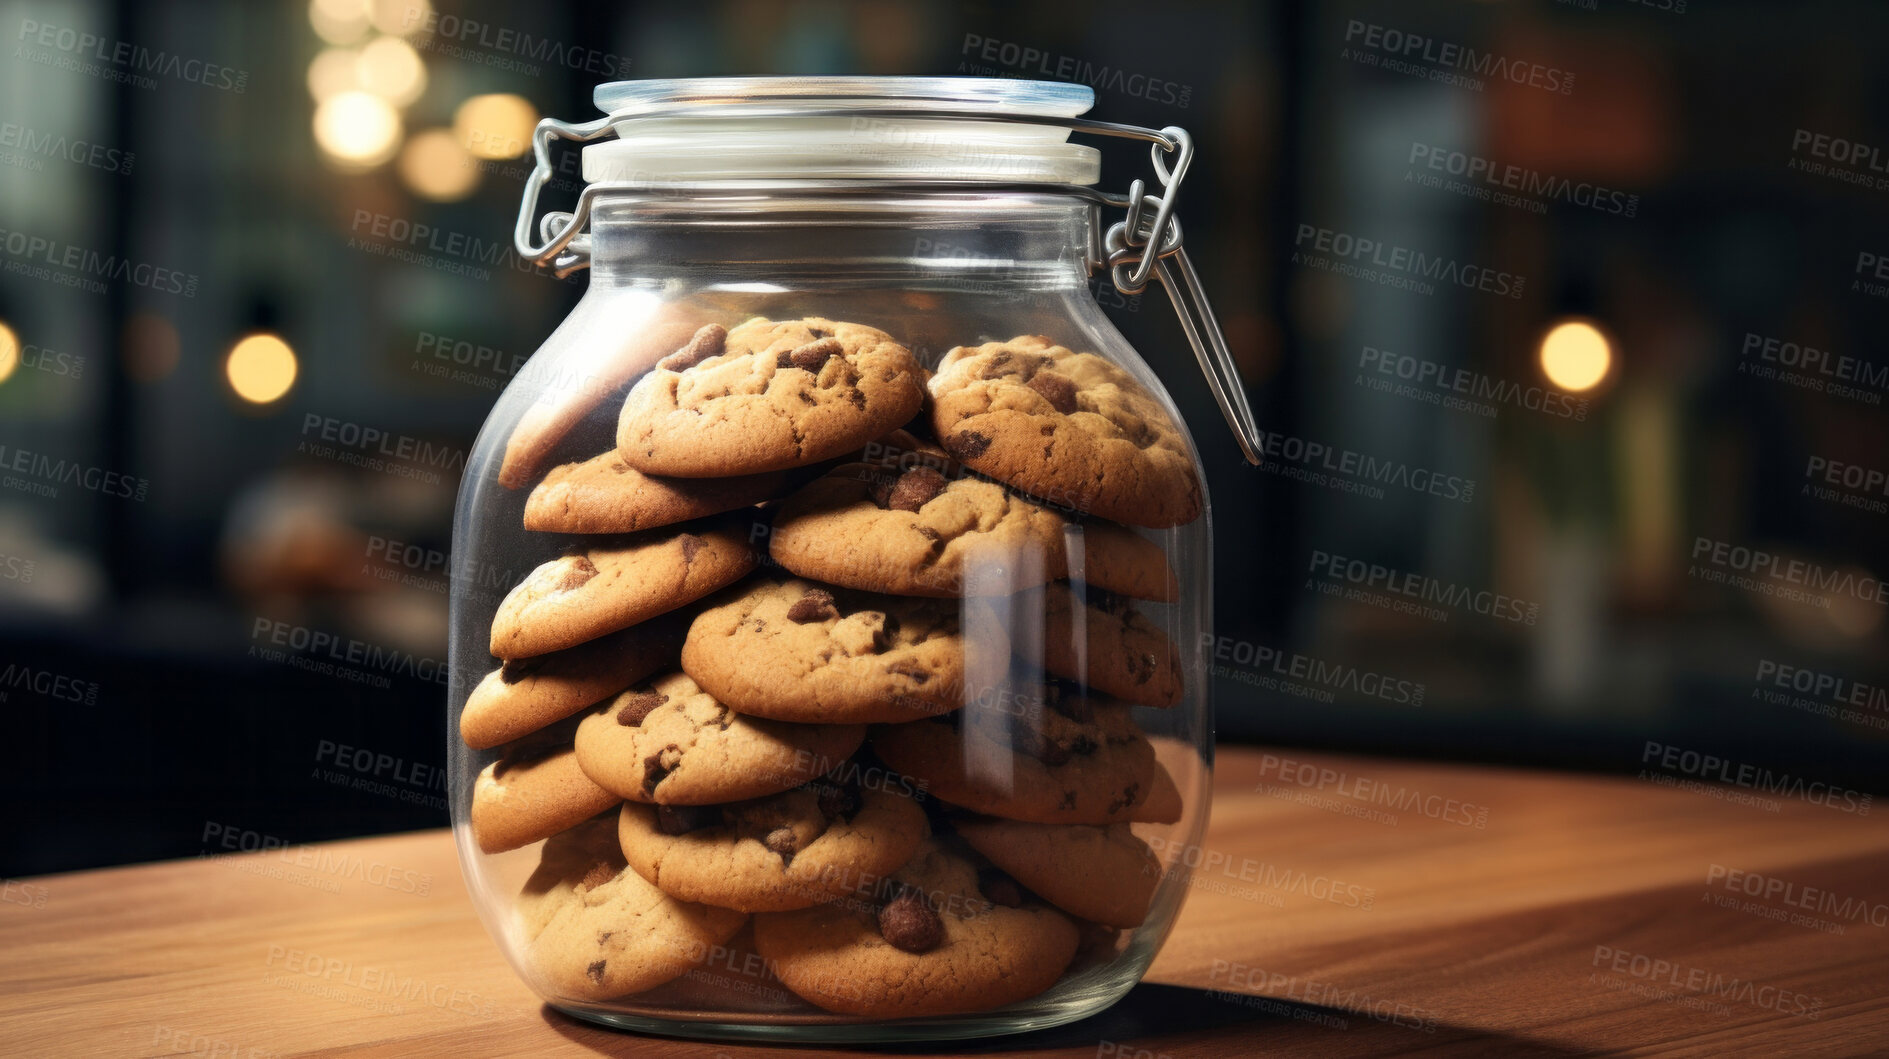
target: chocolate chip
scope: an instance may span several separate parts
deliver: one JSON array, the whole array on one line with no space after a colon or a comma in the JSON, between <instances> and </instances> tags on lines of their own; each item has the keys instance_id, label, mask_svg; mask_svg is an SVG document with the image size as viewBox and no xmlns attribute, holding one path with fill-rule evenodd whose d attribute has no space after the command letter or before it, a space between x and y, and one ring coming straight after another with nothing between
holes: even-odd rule
<instances>
[{"instance_id":1,"label":"chocolate chip","mask_svg":"<svg viewBox=\"0 0 1889 1059\"><path fill-rule=\"evenodd\" d=\"M557 591L568 592L579 588L595 577L599 572L596 566L586 555L570 557L572 561L563 565L557 572L553 588Z\"/></svg>"},{"instance_id":2,"label":"chocolate chip","mask_svg":"<svg viewBox=\"0 0 1889 1059\"><path fill-rule=\"evenodd\" d=\"M507 685L518 683L536 674L544 665L544 656L539 657L505 660L500 667L500 680Z\"/></svg>"},{"instance_id":3,"label":"chocolate chip","mask_svg":"<svg viewBox=\"0 0 1889 1059\"><path fill-rule=\"evenodd\" d=\"M601 984L603 980L607 961L603 960L599 960L589 965L586 970L586 974L593 982Z\"/></svg>"},{"instance_id":4,"label":"chocolate chip","mask_svg":"<svg viewBox=\"0 0 1889 1059\"><path fill-rule=\"evenodd\" d=\"M654 690L636 693L625 698L616 715L617 722L623 726L638 726L654 710L667 701L667 696Z\"/></svg>"},{"instance_id":5,"label":"chocolate chip","mask_svg":"<svg viewBox=\"0 0 1889 1059\"><path fill-rule=\"evenodd\" d=\"M1074 756L1070 748L1048 737L1040 728L1025 728L1016 732L1012 742L1018 752L1053 767L1065 764Z\"/></svg>"},{"instance_id":6,"label":"chocolate chip","mask_svg":"<svg viewBox=\"0 0 1889 1059\"><path fill-rule=\"evenodd\" d=\"M598 862L591 868L582 879L580 885L588 889L601 885L615 878L619 873L620 869L607 862Z\"/></svg>"},{"instance_id":7,"label":"chocolate chip","mask_svg":"<svg viewBox=\"0 0 1889 1059\"><path fill-rule=\"evenodd\" d=\"M703 540L694 534L684 533L679 538L685 564L691 562L703 545Z\"/></svg>"},{"instance_id":8,"label":"chocolate chip","mask_svg":"<svg viewBox=\"0 0 1889 1059\"><path fill-rule=\"evenodd\" d=\"M888 666L886 670L889 674L907 677L915 684L920 685L927 683L933 674L931 670L914 660L904 660Z\"/></svg>"},{"instance_id":9,"label":"chocolate chip","mask_svg":"<svg viewBox=\"0 0 1889 1059\"><path fill-rule=\"evenodd\" d=\"M644 772L643 789L646 796L652 794L656 786L662 782L673 768L675 760L679 758L680 748L672 743L661 751L647 756L643 764ZM671 759L669 763L664 763L665 756Z\"/></svg>"},{"instance_id":10,"label":"chocolate chip","mask_svg":"<svg viewBox=\"0 0 1889 1059\"><path fill-rule=\"evenodd\" d=\"M942 439L942 444L952 456L965 461L974 460L981 456L988 449L992 439L985 435L972 431L960 431L949 435Z\"/></svg>"},{"instance_id":11,"label":"chocolate chip","mask_svg":"<svg viewBox=\"0 0 1889 1059\"><path fill-rule=\"evenodd\" d=\"M769 851L781 856L785 860L791 860L792 856L799 851L799 837L792 827L782 826L769 831L763 840L763 844Z\"/></svg>"},{"instance_id":12,"label":"chocolate chip","mask_svg":"<svg viewBox=\"0 0 1889 1059\"><path fill-rule=\"evenodd\" d=\"M1124 787L1120 795L1109 802L1105 810L1106 815L1111 816L1134 805L1138 799L1139 783L1132 783Z\"/></svg>"},{"instance_id":13,"label":"chocolate chip","mask_svg":"<svg viewBox=\"0 0 1889 1059\"><path fill-rule=\"evenodd\" d=\"M709 324L697 330L688 343L676 352L658 361L657 368L680 372L692 367L701 362L724 352L727 332L721 325Z\"/></svg>"},{"instance_id":14,"label":"chocolate chip","mask_svg":"<svg viewBox=\"0 0 1889 1059\"><path fill-rule=\"evenodd\" d=\"M788 619L798 624L804 624L836 618L839 614L834 596L830 592L820 589L812 589L791 605L787 615Z\"/></svg>"},{"instance_id":15,"label":"chocolate chip","mask_svg":"<svg viewBox=\"0 0 1889 1059\"><path fill-rule=\"evenodd\" d=\"M979 872L979 889L986 899L997 905L1010 908L1020 907L1023 902L1023 891L1014 879L1000 870L993 868L987 868Z\"/></svg>"},{"instance_id":16,"label":"chocolate chip","mask_svg":"<svg viewBox=\"0 0 1889 1059\"><path fill-rule=\"evenodd\" d=\"M943 941L944 933L942 921L922 892L908 887L879 911L878 920L880 932L887 942L900 950L911 953L923 953L936 947Z\"/></svg>"},{"instance_id":17,"label":"chocolate chip","mask_svg":"<svg viewBox=\"0 0 1889 1059\"><path fill-rule=\"evenodd\" d=\"M1066 376L1050 372L1039 372L1031 378L1027 384L1029 388L1045 398L1056 411L1066 415L1077 410L1075 383Z\"/></svg>"},{"instance_id":18,"label":"chocolate chip","mask_svg":"<svg viewBox=\"0 0 1889 1059\"><path fill-rule=\"evenodd\" d=\"M681 806L659 805L656 810L657 829L663 834L674 836L686 834L714 823L718 812L714 806Z\"/></svg>"},{"instance_id":19,"label":"chocolate chip","mask_svg":"<svg viewBox=\"0 0 1889 1059\"><path fill-rule=\"evenodd\" d=\"M895 639L900 627L899 621L894 615L887 613L882 615L879 628L874 631L873 638L873 653L880 653L890 650L895 644Z\"/></svg>"},{"instance_id":20,"label":"chocolate chip","mask_svg":"<svg viewBox=\"0 0 1889 1059\"><path fill-rule=\"evenodd\" d=\"M818 797L818 807L821 814L829 818L850 818L859 808L859 799L856 791L848 787L832 784L821 784Z\"/></svg>"},{"instance_id":21,"label":"chocolate chip","mask_svg":"<svg viewBox=\"0 0 1889 1059\"><path fill-rule=\"evenodd\" d=\"M885 489L882 497L875 486L874 498L884 509L916 512L926 503L944 491L949 481L936 470L930 467L920 466L904 472Z\"/></svg>"},{"instance_id":22,"label":"chocolate chip","mask_svg":"<svg viewBox=\"0 0 1889 1059\"><path fill-rule=\"evenodd\" d=\"M790 351L787 355L788 364L817 374L826 361L833 356L843 354L843 347L837 338L825 337L802 345Z\"/></svg>"}]
</instances>

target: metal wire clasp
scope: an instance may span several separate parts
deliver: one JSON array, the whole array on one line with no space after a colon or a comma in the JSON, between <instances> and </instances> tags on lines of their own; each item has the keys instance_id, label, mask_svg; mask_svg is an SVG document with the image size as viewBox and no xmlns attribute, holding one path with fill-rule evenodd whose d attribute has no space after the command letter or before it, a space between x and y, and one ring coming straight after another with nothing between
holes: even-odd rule
<instances>
[{"instance_id":1,"label":"metal wire clasp","mask_svg":"<svg viewBox=\"0 0 1889 1059\"><path fill-rule=\"evenodd\" d=\"M525 181L520 210L514 229L514 245L520 256L537 265L550 267L560 279L589 266L590 260L587 245L572 246L583 233L598 185L586 186L572 212L547 213L538 224L543 244L533 244L532 230L541 191L554 175L554 164L550 155L553 140L562 139L580 143L587 143L614 135L613 118L605 117L587 123L571 124L548 118L541 120L535 130L533 139L534 169Z\"/></svg>"}]
</instances>

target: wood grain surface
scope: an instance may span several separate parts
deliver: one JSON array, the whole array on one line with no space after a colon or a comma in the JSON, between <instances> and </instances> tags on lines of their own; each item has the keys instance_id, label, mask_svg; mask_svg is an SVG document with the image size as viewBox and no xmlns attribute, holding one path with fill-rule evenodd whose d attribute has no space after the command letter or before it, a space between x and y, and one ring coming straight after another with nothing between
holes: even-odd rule
<instances>
[{"instance_id":1,"label":"wood grain surface","mask_svg":"<svg viewBox=\"0 0 1889 1059\"><path fill-rule=\"evenodd\" d=\"M1144 983L1110 1011L1071 1026L1003 1040L880 1049L884 1052L1089 1057L1492 1055L1537 1054L1861 1055L1889 1053L1889 829L1879 812L1848 812L1788 797L1766 805L1646 781L1244 749L1221 750L1211 824L1179 923ZM444 830L5 882L0 901L0 1055L749 1056L771 1049L617 1034L573 1021L543 1006L512 973L476 918Z\"/></svg>"}]
</instances>

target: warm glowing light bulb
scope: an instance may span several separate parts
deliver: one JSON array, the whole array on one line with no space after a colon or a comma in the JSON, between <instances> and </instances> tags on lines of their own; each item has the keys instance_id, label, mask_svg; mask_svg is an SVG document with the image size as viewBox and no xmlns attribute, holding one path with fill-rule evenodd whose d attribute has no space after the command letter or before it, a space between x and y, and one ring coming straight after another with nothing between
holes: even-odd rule
<instances>
[{"instance_id":1,"label":"warm glowing light bulb","mask_svg":"<svg viewBox=\"0 0 1889 1059\"><path fill-rule=\"evenodd\" d=\"M362 88L358 75L359 51L347 48L331 47L324 49L311 61L307 76L308 88L313 98L319 103L343 92Z\"/></svg>"},{"instance_id":2,"label":"warm glowing light bulb","mask_svg":"<svg viewBox=\"0 0 1889 1059\"><path fill-rule=\"evenodd\" d=\"M474 156L484 159L503 159L517 157L529 152L539 115L530 102L514 94L487 94L467 98L457 109L454 120L454 131L461 145Z\"/></svg>"},{"instance_id":3,"label":"warm glowing light bulb","mask_svg":"<svg viewBox=\"0 0 1889 1059\"><path fill-rule=\"evenodd\" d=\"M359 42L370 30L370 12L368 0L310 0L308 15L312 27L323 40L331 44L345 45Z\"/></svg>"},{"instance_id":4,"label":"warm glowing light bulb","mask_svg":"<svg viewBox=\"0 0 1889 1059\"><path fill-rule=\"evenodd\" d=\"M1607 377L1613 357L1611 344L1606 336L1593 324L1580 320L1566 320L1552 327L1542 339L1539 356L1543 371L1554 385L1566 391L1577 392L1590 389Z\"/></svg>"},{"instance_id":5,"label":"warm glowing light bulb","mask_svg":"<svg viewBox=\"0 0 1889 1059\"><path fill-rule=\"evenodd\" d=\"M440 128L426 130L413 136L402 151L398 164L399 175L410 189L422 197L436 201L454 201L465 198L478 184L481 173L475 162L451 131Z\"/></svg>"},{"instance_id":6,"label":"warm glowing light bulb","mask_svg":"<svg viewBox=\"0 0 1889 1059\"><path fill-rule=\"evenodd\" d=\"M414 34L427 29L433 5L427 0L372 0L370 17L375 28L383 33L404 36Z\"/></svg>"},{"instance_id":7,"label":"warm glowing light bulb","mask_svg":"<svg viewBox=\"0 0 1889 1059\"><path fill-rule=\"evenodd\" d=\"M4 322L0 322L0 383L3 383L13 375L18 366L20 357L20 344L16 334Z\"/></svg>"},{"instance_id":8,"label":"warm glowing light bulb","mask_svg":"<svg viewBox=\"0 0 1889 1059\"><path fill-rule=\"evenodd\" d=\"M298 371L297 357L286 342L273 334L259 333L244 337L233 346L225 362L226 377L239 398L250 403L259 405L271 403L286 394L295 381Z\"/></svg>"},{"instance_id":9,"label":"warm glowing light bulb","mask_svg":"<svg viewBox=\"0 0 1889 1059\"><path fill-rule=\"evenodd\" d=\"M365 46L359 53L357 75L360 86L398 107L409 105L419 98L426 86L426 69L412 45L397 37L380 37Z\"/></svg>"},{"instance_id":10,"label":"warm glowing light bulb","mask_svg":"<svg viewBox=\"0 0 1889 1059\"><path fill-rule=\"evenodd\" d=\"M355 168L372 168L385 162L395 154L401 134L401 122L398 114L388 102L380 97L364 91L346 91L331 97L318 105L314 118L314 136L321 149L338 163Z\"/></svg>"}]
</instances>

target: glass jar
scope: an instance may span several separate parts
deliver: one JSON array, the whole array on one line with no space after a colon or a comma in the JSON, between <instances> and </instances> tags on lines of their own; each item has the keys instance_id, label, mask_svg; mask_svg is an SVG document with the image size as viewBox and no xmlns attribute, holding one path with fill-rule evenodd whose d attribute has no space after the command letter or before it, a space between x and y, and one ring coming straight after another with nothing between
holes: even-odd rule
<instances>
[{"instance_id":1,"label":"glass jar","mask_svg":"<svg viewBox=\"0 0 1889 1059\"><path fill-rule=\"evenodd\" d=\"M466 881L484 923L517 972L554 1008L602 1024L681 1035L834 1040L970 1037L1058 1025L1102 1010L1138 982L1175 920L1207 814L1212 740L1206 646L1212 583L1207 495L1190 435L1154 374L1097 307L1090 275L1105 268L1126 288L1162 278L1235 426L1251 424L1169 208L1192 148L1181 130L1134 130L1080 120L1093 95L1085 86L948 78L753 79L616 83L596 90L605 119L580 126L543 122L516 239L523 254L562 273L591 268L588 292L498 401L469 458L455 517L450 699L452 815ZM1165 196L1096 194L1097 151L1067 142L1072 129L1151 141ZM577 213L548 215L532 241L536 201L557 138L589 141ZM1107 206L1129 207L1129 221L1101 230Z\"/></svg>"}]
</instances>

